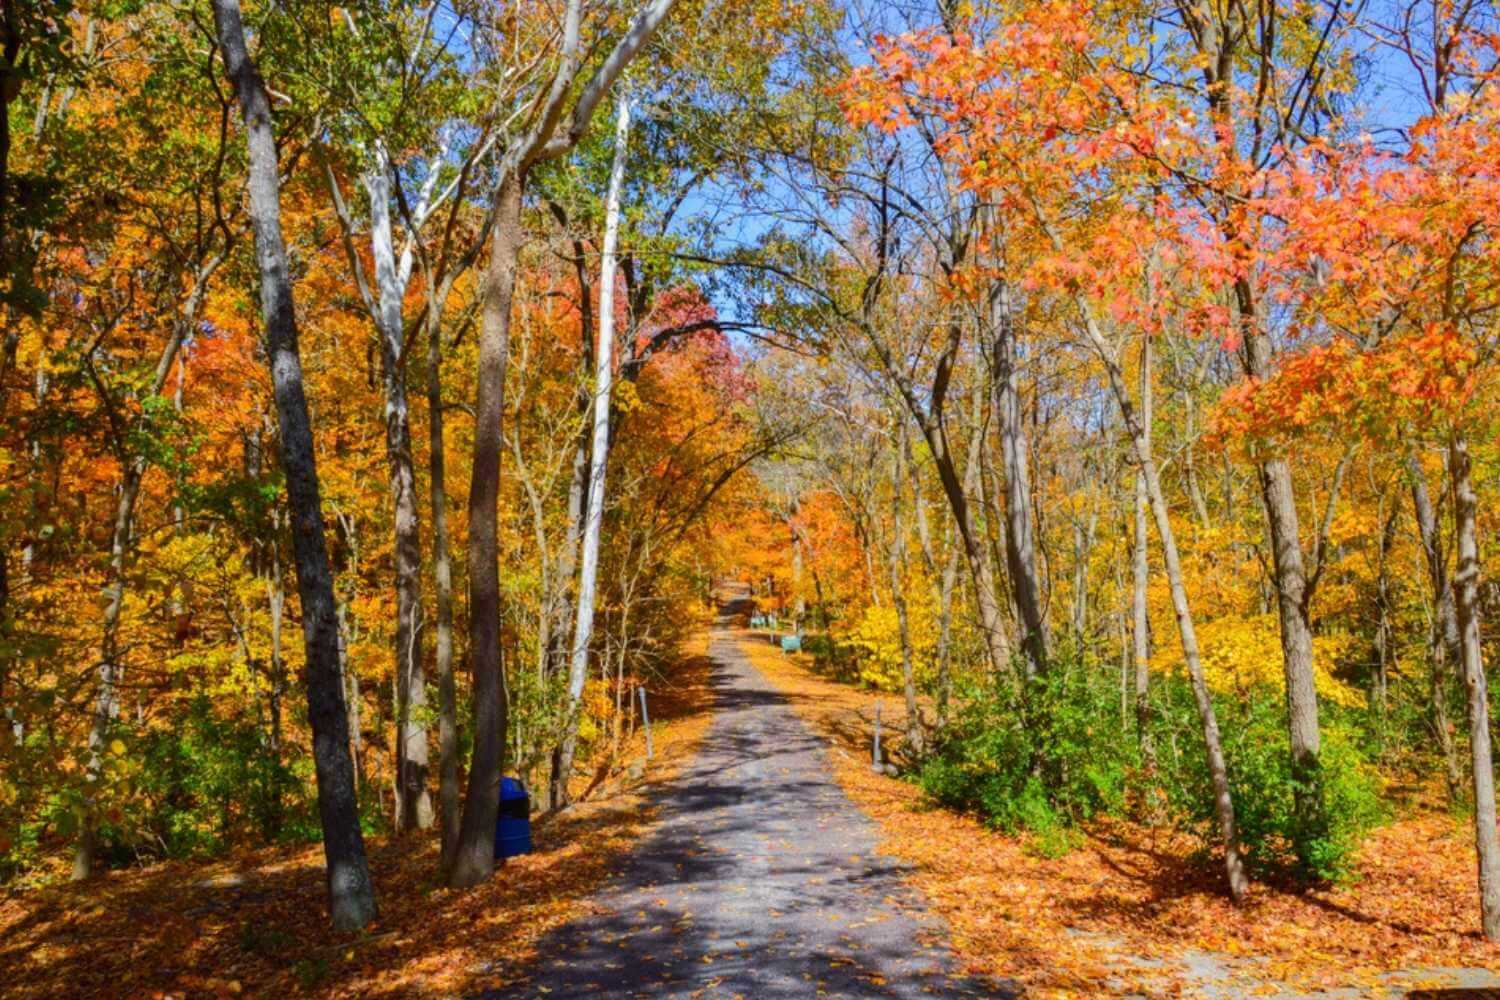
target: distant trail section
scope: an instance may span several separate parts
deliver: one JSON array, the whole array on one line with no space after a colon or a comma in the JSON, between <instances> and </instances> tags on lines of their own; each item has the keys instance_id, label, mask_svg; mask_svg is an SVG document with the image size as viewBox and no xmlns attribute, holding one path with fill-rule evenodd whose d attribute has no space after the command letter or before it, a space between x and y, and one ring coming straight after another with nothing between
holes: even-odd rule
<instances>
[{"instance_id":1,"label":"distant trail section","mask_svg":"<svg viewBox=\"0 0 1500 1000\"><path fill-rule=\"evenodd\" d=\"M717 713L697 758L678 778L652 796L661 822L594 901L594 913L562 928L538 944L542 959L530 982L488 996L507 997L610 995L666 997L958 997L1019 995L1010 985L961 976L947 944L946 930L904 881L901 864L876 852L876 829L832 780L822 741L795 715L788 701L748 661L734 636L719 629L710 645Z\"/></svg>"}]
</instances>

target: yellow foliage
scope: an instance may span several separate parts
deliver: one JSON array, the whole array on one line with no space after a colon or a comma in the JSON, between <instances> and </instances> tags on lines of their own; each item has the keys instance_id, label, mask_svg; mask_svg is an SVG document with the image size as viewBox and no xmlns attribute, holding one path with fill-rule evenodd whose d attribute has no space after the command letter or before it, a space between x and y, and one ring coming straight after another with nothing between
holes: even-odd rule
<instances>
[{"instance_id":1,"label":"yellow foliage","mask_svg":"<svg viewBox=\"0 0 1500 1000\"><path fill-rule=\"evenodd\" d=\"M1240 691L1260 684L1285 689L1285 681L1278 623L1273 614L1246 616L1225 616L1201 623L1197 631L1206 681L1212 689L1222 692ZM1367 701L1361 692L1332 676L1331 667L1350 652L1356 640L1348 633L1332 633L1314 637L1314 682L1320 699L1350 707L1364 706ZM1153 668L1164 669L1181 665L1180 649L1174 645L1160 651L1154 659Z\"/></svg>"},{"instance_id":2,"label":"yellow foliage","mask_svg":"<svg viewBox=\"0 0 1500 1000\"><path fill-rule=\"evenodd\" d=\"M606 732L606 724L614 712L612 686L597 678L592 678L587 681L582 699L578 730L580 740L586 743L596 740Z\"/></svg>"},{"instance_id":3,"label":"yellow foliage","mask_svg":"<svg viewBox=\"0 0 1500 1000\"><path fill-rule=\"evenodd\" d=\"M901 645L898 614L894 607L887 605L865 607L862 617L843 641L859 652L860 681L881 690L894 691L903 686ZM930 586L918 583L907 588L909 625L913 659L913 670L919 684L928 679L936 653L938 630Z\"/></svg>"}]
</instances>

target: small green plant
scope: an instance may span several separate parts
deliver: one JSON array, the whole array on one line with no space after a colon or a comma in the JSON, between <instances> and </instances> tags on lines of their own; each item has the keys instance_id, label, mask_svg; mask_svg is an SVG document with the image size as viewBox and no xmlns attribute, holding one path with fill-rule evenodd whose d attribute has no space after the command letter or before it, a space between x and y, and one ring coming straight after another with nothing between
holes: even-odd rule
<instances>
[{"instance_id":1,"label":"small green plant","mask_svg":"<svg viewBox=\"0 0 1500 1000\"><path fill-rule=\"evenodd\" d=\"M304 990L312 990L326 979L330 970L330 964L326 958L313 958L309 957L300 959L293 965L293 972Z\"/></svg>"},{"instance_id":2,"label":"small green plant","mask_svg":"<svg viewBox=\"0 0 1500 1000\"><path fill-rule=\"evenodd\" d=\"M275 927L267 927L259 924L247 923L240 928L239 945L242 950L248 953L269 957L277 956L292 943L292 938L287 932Z\"/></svg>"}]
</instances>

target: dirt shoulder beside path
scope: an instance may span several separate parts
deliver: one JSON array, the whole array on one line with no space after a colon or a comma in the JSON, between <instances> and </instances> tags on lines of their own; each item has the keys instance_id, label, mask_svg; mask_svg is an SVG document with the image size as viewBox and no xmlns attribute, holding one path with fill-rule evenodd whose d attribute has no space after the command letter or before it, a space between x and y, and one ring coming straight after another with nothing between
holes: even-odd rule
<instances>
[{"instance_id":1,"label":"dirt shoulder beside path","mask_svg":"<svg viewBox=\"0 0 1500 1000\"><path fill-rule=\"evenodd\" d=\"M747 656L826 742L839 786L881 827L879 849L910 866L910 879L952 929L953 948L967 972L1015 977L1028 987L1028 996L1130 994L1218 997L1323 995L1343 997L1400 996L1413 989L1499 987L1500 953L1476 932L1473 850L1460 823L1443 815L1404 820L1376 831L1362 852L1363 878L1355 885L1301 895L1257 884L1248 906L1234 907L1220 891L1215 868L1193 858L1194 845L1181 835L1120 822L1090 828L1080 848L1057 860L1029 854L1021 840L991 831L975 819L930 806L912 783L872 773L870 758L875 702L880 701L887 732L899 732L904 714L900 697L866 691L819 676L804 655L785 656L761 633L741 631L736 636Z\"/></svg>"},{"instance_id":2,"label":"dirt shoulder beside path","mask_svg":"<svg viewBox=\"0 0 1500 1000\"><path fill-rule=\"evenodd\" d=\"M656 821L649 790L673 779L693 756L710 723L711 701L706 633L651 700L655 757L640 787L599 796L535 828L536 853L509 861L487 884L461 893L440 885L436 833L366 841L382 917L366 934L336 935L327 923L320 845L265 849L214 862L172 862L109 873L94 883L27 892L0 900L0 995L19 998L72 997L338 996L390 997L466 995L513 981L536 955L537 942L548 932L587 911L590 897ZM639 732L624 758L637 761L645 752Z\"/></svg>"}]
</instances>

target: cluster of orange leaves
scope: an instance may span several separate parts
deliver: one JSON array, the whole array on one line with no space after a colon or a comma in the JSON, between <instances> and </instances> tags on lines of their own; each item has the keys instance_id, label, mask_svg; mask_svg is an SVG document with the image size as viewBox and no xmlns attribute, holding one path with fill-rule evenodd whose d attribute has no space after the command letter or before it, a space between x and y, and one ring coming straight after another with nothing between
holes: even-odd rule
<instances>
[{"instance_id":1,"label":"cluster of orange leaves","mask_svg":"<svg viewBox=\"0 0 1500 1000\"><path fill-rule=\"evenodd\" d=\"M1492 969L1500 965L1500 952L1472 930L1473 849L1455 819L1437 814L1410 817L1375 831L1360 853L1361 879L1352 885L1301 893L1257 883L1247 904L1236 908L1222 890L1217 867L1198 858L1195 843L1171 831L1116 820L1090 826L1077 850L1052 860L1028 851L1023 840L991 831L976 819L932 806L912 783L872 773L868 741L877 699L891 732L901 731L904 713L898 700L828 680L812 672L808 656L783 657L765 642L747 640L744 647L757 668L785 693L804 720L832 740L831 761L839 785L880 826L880 850L912 866L912 880L951 929L954 950L968 974L1020 982L1034 996L1070 996L1139 991L1151 996L1198 995L1211 987L1254 994L1355 986L1370 995L1402 995L1405 989L1444 981L1436 969Z\"/></svg>"},{"instance_id":2,"label":"cluster of orange leaves","mask_svg":"<svg viewBox=\"0 0 1500 1000\"><path fill-rule=\"evenodd\" d=\"M1357 427L1365 438L1389 441L1410 427L1452 426L1469 407L1483 374L1476 346L1452 329L1434 325L1421 334L1393 339L1366 351L1344 339L1313 347L1287 359L1274 378L1265 381L1247 380L1226 390L1214 410L1212 430L1217 437L1228 440L1273 436L1288 437L1317 432L1345 435Z\"/></svg>"},{"instance_id":3,"label":"cluster of orange leaves","mask_svg":"<svg viewBox=\"0 0 1500 1000\"><path fill-rule=\"evenodd\" d=\"M1021 273L1025 288L1089 300L1118 327L1157 331L1166 321L1234 346L1240 337L1223 306L1193 290L1221 288L1249 274L1289 314L1288 334L1306 350L1272 381L1244 384L1223 400L1220 433L1284 434L1317 422L1346 432L1351 421L1377 439L1406 428L1443 431L1467 418L1477 393L1473 371L1490 358L1486 319L1500 294L1494 233L1500 225L1500 158L1495 35L1465 37L1458 57L1476 77L1469 93L1456 93L1413 125L1408 150L1380 150L1369 140L1313 142L1261 166L1238 154L1210 108L1150 82L1153 73L1134 71L1143 54L1129 15L1064 0L1028 6L980 39L962 30L936 29L877 39L870 64L852 73L841 92L849 124L897 132L924 118L938 123L937 146L963 189L982 194L1006 215L1008 241L1032 240ZM1224 219L1198 205L1204 192L1228 193ZM1190 271L1169 289L1158 276Z\"/></svg>"}]
</instances>

